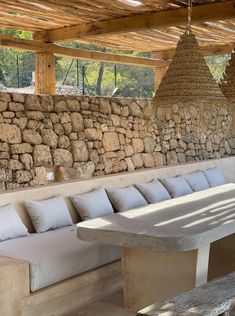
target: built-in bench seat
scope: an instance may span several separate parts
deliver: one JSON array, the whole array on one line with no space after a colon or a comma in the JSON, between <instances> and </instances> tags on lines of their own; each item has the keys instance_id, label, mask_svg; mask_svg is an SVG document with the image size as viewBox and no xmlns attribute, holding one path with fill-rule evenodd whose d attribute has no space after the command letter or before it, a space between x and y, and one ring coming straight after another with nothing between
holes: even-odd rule
<instances>
[{"instance_id":1,"label":"built-in bench seat","mask_svg":"<svg viewBox=\"0 0 235 316\"><path fill-rule=\"evenodd\" d=\"M7 257L11 257L29 262L30 279L30 286L31 292L44 288L48 286L69 278L83 273L119 259L120 255L119 247L92 243L82 241L76 238L75 227L72 226L51 231L40 234L31 234L31 236L12 239L0 243L0 254Z\"/></svg>"},{"instance_id":2,"label":"built-in bench seat","mask_svg":"<svg viewBox=\"0 0 235 316\"><path fill-rule=\"evenodd\" d=\"M221 315L228 316L230 310L234 307L235 299L235 272L214 280L197 287L187 292L181 294L175 297L152 305L138 312L136 316L214 316Z\"/></svg>"},{"instance_id":3,"label":"built-in bench seat","mask_svg":"<svg viewBox=\"0 0 235 316\"><path fill-rule=\"evenodd\" d=\"M227 182L235 182L235 175L229 170L233 170L235 163L235 156L230 158L206 161L190 164L138 171L124 174L93 178L92 181L88 179L56 184L35 188L25 189L18 191L7 191L0 194L0 207L10 203L14 206L30 233L29 236L0 242L0 315L14 316L23 315L57 315L71 311L74 307L98 296L121 287L121 266L119 262L115 262L119 257L119 250L115 247L88 243L78 240L71 226L37 234L35 232L25 207L25 203L29 200L43 200L59 194L65 200L74 224L81 220L78 215L71 200L71 196L85 193L101 186L109 189L123 187L165 178L172 177L195 171L218 167Z\"/></svg>"}]
</instances>

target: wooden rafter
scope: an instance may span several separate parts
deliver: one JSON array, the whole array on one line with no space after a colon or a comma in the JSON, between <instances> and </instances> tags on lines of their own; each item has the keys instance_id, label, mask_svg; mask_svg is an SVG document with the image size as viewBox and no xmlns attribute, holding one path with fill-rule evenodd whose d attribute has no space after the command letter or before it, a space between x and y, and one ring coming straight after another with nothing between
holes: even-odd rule
<instances>
[{"instance_id":1,"label":"wooden rafter","mask_svg":"<svg viewBox=\"0 0 235 316\"><path fill-rule=\"evenodd\" d=\"M231 43L231 44L220 45L216 45L202 46L200 48L204 56L220 55L229 54L230 54L235 47L235 43ZM153 52L153 56L155 59L164 60L171 60L174 55L175 51L175 49L168 49L170 50L165 50L157 51Z\"/></svg>"},{"instance_id":2,"label":"wooden rafter","mask_svg":"<svg viewBox=\"0 0 235 316\"><path fill-rule=\"evenodd\" d=\"M26 40L15 38L10 36L0 35L0 46L4 47L20 49L28 51L37 52L52 53L58 56L63 56L80 59L107 62L118 64L123 64L136 65L144 67L163 67L169 64L167 63L169 62L148 58L138 57L122 55L106 53L95 51L76 49L59 46L54 44L50 44L42 43L36 41L30 40Z\"/></svg>"},{"instance_id":3,"label":"wooden rafter","mask_svg":"<svg viewBox=\"0 0 235 316\"><path fill-rule=\"evenodd\" d=\"M4 35L0 35L0 46L3 47L16 49L20 49L33 52L38 53L38 52L51 53L57 56L69 57L74 58L86 60L93 60L102 62L106 62L118 64L122 64L135 65L144 67L163 68L168 66L170 61L174 55L175 49L157 51L152 54L153 58L147 58L115 54L101 52L88 50L77 49L59 46L55 44L49 44L36 41L32 40L26 40ZM232 53L231 52L235 46L235 44L228 44L230 45L206 46L200 48L205 56L207 56Z\"/></svg>"},{"instance_id":4,"label":"wooden rafter","mask_svg":"<svg viewBox=\"0 0 235 316\"><path fill-rule=\"evenodd\" d=\"M51 30L42 31L34 33L34 39L39 41L48 42L52 42L96 36L100 36L125 33L130 32L134 32L149 29L156 29L184 25L187 23L187 15L188 13L187 8L181 8L179 9L148 13L140 15L118 18L101 21L85 23L67 27ZM224 2L216 2L204 5L195 6L193 10L192 23L199 23L211 21L225 20L235 18L235 1L228 1Z\"/></svg>"}]
</instances>

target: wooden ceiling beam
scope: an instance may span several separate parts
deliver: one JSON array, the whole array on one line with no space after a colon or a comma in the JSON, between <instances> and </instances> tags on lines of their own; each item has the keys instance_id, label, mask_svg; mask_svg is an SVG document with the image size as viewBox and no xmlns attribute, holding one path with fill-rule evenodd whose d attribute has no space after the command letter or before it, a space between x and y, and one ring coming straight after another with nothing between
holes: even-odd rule
<instances>
[{"instance_id":1,"label":"wooden ceiling beam","mask_svg":"<svg viewBox=\"0 0 235 316\"><path fill-rule=\"evenodd\" d=\"M231 44L218 45L200 46L200 48L204 56L222 55L231 53L232 51L235 47L235 43L231 43ZM175 49L170 49L166 50L154 51L152 55L153 58L161 60L170 60L173 58L175 51Z\"/></svg>"},{"instance_id":2,"label":"wooden ceiling beam","mask_svg":"<svg viewBox=\"0 0 235 316\"><path fill-rule=\"evenodd\" d=\"M48 44L35 41L31 40L26 40L4 35L0 35L0 46L8 48L21 49L26 51L39 52L43 52L52 53L57 56L64 56L78 59L89 60L119 64L124 64L140 66L145 67L163 67L167 66L170 62L147 58L130 56L99 52L95 51L76 49L65 47L60 46L53 44Z\"/></svg>"},{"instance_id":3,"label":"wooden ceiling beam","mask_svg":"<svg viewBox=\"0 0 235 316\"><path fill-rule=\"evenodd\" d=\"M65 27L52 30L40 31L34 33L34 40L45 42L53 42L60 41L83 38L91 36L97 36L117 34L140 31L140 30L164 28L174 26L185 25L187 22L188 9L186 8L177 9L157 12L147 13L140 15L111 19L103 21L85 23L73 26ZM192 23L197 23L230 19L235 18L235 1L228 1L224 2L214 2L209 4L193 6Z\"/></svg>"}]
</instances>

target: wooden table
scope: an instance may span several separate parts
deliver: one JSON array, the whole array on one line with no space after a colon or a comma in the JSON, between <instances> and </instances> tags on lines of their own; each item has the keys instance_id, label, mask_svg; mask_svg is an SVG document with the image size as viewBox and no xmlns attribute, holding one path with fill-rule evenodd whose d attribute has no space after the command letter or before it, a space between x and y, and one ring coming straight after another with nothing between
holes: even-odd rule
<instances>
[{"instance_id":1,"label":"wooden table","mask_svg":"<svg viewBox=\"0 0 235 316\"><path fill-rule=\"evenodd\" d=\"M234 240L235 226L235 184L227 184L222 186L195 193L185 196L129 211L79 223L77 231L79 238L86 241L93 241L121 246L123 274L124 278L124 288L125 304L128 309L136 311L151 304L202 284L208 280L208 266L213 270L217 269L213 261L209 263L210 245L214 244L217 240L225 242L228 255L223 265L219 264L220 274L230 272L231 269L235 270L235 242L227 241L226 237L231 236ZM213 258L217 258L219 262L221 256L213 254ZM215 246L216 252L220 251L221 245L218 250Z\"/></svg>"}]
</instances>

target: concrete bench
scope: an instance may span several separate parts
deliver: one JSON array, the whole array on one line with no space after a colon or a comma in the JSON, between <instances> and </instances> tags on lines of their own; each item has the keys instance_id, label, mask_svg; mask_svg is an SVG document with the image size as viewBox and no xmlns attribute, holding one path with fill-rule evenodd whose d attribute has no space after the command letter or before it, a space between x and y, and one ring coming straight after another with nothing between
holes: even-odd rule
<instances>
[{"instance_id":1,"label":"concrete bench","mask_svg":"<svg viewBox=\"0 0 235 316\"><path fill-rule=\"evenodd\" d=\"M235 272L234 272L225 276L214 280L197 287L189 291L183 293L170 299L154 304L142 310L137 313L138 316L199 316L213 316L222 315L226 316L230 315L230 312L234 306L235 302Z\"/></svg>"}]
</instances>

